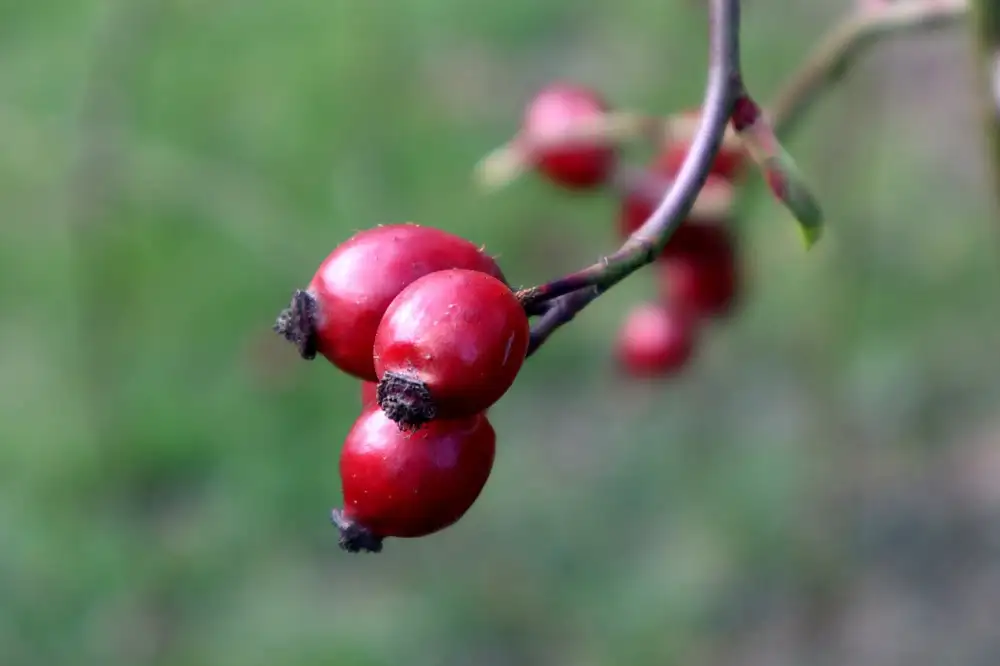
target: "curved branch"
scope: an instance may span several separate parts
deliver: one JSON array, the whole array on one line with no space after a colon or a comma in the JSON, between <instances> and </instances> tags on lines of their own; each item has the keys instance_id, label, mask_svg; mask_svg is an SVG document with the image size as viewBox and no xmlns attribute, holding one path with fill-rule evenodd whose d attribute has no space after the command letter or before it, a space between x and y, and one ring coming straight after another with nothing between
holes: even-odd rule
<instances>
[{"instance_id":1,"label":"curved branch","mask_svg":"<svg viewBox=\"0 0 1000 666\"><path fill-rule=\"evenodd\" d=\"M517 295L527 311L536 311L539 304L570 294L574 295L546 313L533 329L533 342L547 339L550 334L598 296L638 269L650 263L660 254L674 232L691 210L707 178L712 163L721 146L737 95L743 90L740 69L739 48L740 0L711 0L709 9L710 57L707 85L699 129L673 185L646 223L629 238L620 249L592 266L545 284L521 290ZM533 344L533 352L541 345Z\"/></svg>"},{"instance_id":2,"label":"curved branch","mask_svg":"<svg viewBox=\"0 0 1000 666\"><path fill-rule=\"evenodd\" d=\"M968 9L968 0L900 0L857 10L829 31L799 68L782 87L769 107L769 115L776 132L781 135L792 130L795 123L800 120L808 106L826 89L844 73L850 64L865 48L884 36L902 30L927 29L944 25L966 14ZM984 5L992 5L991 0L975 0Z\"/></svg>"}]
</instances>

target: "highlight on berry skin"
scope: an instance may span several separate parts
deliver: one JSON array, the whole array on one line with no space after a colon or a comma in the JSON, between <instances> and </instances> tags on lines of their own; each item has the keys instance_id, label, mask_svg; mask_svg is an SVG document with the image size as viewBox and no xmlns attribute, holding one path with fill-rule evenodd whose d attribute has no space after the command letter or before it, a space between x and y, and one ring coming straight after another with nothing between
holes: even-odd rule
<instances>
[{"instance_id":1,"label":"highlight on berry skin","mask_svg":"<svg viewBox=\"0 0 1000 666\"><path fill-rule=\"evenodd\" d=\"M339 532L339 545L347 552L381 552L385 538L413 538L426 536L442 530L459 521L475 503L490 476L495 456L496 434L487 417L482 413L456 420L436 420L416 432L403 431L374 405L364 410L346 437L341 451L339 467L343 494L343 507L331 511L331 519Z\"/></svg>"},{"instance_id":2,"label":"highlight on berry skin","mask_svg":"<svg viewBox=\"0 0 1000 666\"><path fill-rule=\"evenodd\" d=\"M302 357L308 361L320 354L341 371L364 381L377 381L372 352L375 335L384 313L396 296L413 281L436 271L457 268L482 272L501 280L506 280L496 261L475 243L434 227L406 223L378 226L359 232L336 247L321 264L305 289L295 291L291 305L278 316L274 329L287 340L297 346Z\"/></svg>"},{"instance_id":3,"label":"highlight on berry skin","mask_svg":"<svg viewBox=\"0 0 1000 666\"><path fill-rule=\"evenodd\" d=\"M413 282L395 298L383 316L374 340L375 367L378 378L377 402L390 418L405 429L418 428L436 418L464 418L484 411L497 402L513 384L525 360L530 336L528 317L514 293L506 284L487 274L468 270L454 269L429 274Z\"/></svg>"}]
</instances>

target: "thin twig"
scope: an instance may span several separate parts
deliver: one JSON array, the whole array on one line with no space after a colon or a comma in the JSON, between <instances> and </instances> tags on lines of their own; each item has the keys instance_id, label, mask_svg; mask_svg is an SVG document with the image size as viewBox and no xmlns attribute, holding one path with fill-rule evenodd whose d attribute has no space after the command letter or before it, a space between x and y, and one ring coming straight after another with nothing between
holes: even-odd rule
<instances>
[{"instance_id":1,"label":"thin twig","mask_svg":"<svg viewBox=\"0 0 1000 666\"><path fill-rule=\"evenodd\" d=\"M859 8L829 31L797 70L787 81L770 104L769 116L777 134L784 135L792 130L795 123L800 120L807 108L845 72L853 59L881 37L904 30L927 29L945 25L966 14L969 0L900 0L895 2ZM990 0L977 0L981 5L992 7L995 3Z\"/></svg>"},{"instance_id":2,"label":"thin twig","mask_svg":"<svg viewBox=\"0 0 1000 666\"><path fill-rule=\"evenodd\" d=\"M618 251L589 267L546 284L522 290L517 294L527 310L533 310L540 303L591 287L595 295L604 292L635 271L653 261L663 250L673 233L692 209L722 143L737 94L742 90L739 55L739 35L740 13L739 0L711 0L709 10L710 56L707 85L698 132L673 185L646 223L629 238ZM536 340L544 340L559 326L578 312L594 298L579 296L569 302L562 318L550 313L534 325L533 336Z\"/></svg>"}]
</instances>

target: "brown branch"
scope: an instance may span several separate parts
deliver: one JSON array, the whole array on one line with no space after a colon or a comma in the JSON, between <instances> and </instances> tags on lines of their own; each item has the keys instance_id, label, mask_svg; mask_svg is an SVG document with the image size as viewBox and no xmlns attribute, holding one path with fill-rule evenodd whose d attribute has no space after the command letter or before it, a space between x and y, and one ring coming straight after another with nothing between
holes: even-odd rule
<instances>
[{"instance_id":1,"label":"brown branch","mask_svg":"<svg viewBox=\"0 0 1000 666\"><path fill-rule=\"evenodd\" d=\"M707 178L712 164L723 142L736 97L742 89L739 44L740 11L739 0L711 0L709 10L710 58L707 84L698 131L672 186L650 218L623 245L619 250L596 264L548 283L519 291L518 296L528 311L535 311L538 305L565 296L532 328L532 353L557 328L568 321L596 297L657 257L692 208Z\"/></svg>"},{"instance_id":2,"label":"brown branch","mask_svg":"<svg viewBox=\"0 0 1000 666\"><path fill-rule=\"evenodd\" d=\"M883 37L897 32L938 27L950 23L966 14L968 7L968 0L899 0L895 2L861 7L830 30L804 62L782 87L770 105L768 114L778 134L783 135L793 130L794 124L800 120L807 108L845 72L851 63L864 49ZM983 5L993 6L990 0L976 0Z\"/></svg>"}]
</instances>

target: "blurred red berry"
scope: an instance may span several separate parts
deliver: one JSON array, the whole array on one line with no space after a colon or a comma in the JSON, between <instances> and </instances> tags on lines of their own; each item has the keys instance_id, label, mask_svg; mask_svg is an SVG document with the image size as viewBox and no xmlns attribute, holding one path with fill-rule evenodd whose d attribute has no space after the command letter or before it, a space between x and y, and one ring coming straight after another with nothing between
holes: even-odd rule
<instances>
[{"instance_id":1,"label":"blurred red berry","mask_svg":"<svg viewBox=\"0 0 1000 666\"><path fill-rule=\"evenodd\" d=\"M494 462L496 434L485 415L476 415L460 420L437 420L416 432L402 432L379 408L369 408L362 413L345 439L340 458L340 473L343 491L344 509L332 511L333 521L340 530L340 546L349 552L380 551L385 537L415 538L437 532L457 522L473 505L487 482Z\"/></svg>"},{"instance_id":2,"label":"blurred red berry","mask_svg":"<svg viewBox=\"0 0 1000 666\"><path fill-rule=\"evenodd\" d=\"M681 227L673 236L660 261L661 292L667 303L684 308L701 316L713 317L728 314L738 297L740 278L737 252L730 231L724 226L717 224L689 222Z\"/></svg>"},{"instance_id":3,"label":"blurred red berry","mask_svg":"<svg viewBox=\"0 0 1000 666\"><path fill-rule=\"evenodd\" d=\"M377 405L377 382L363 381L361 384L361 405L363 410Z\"/></svg>"},{"instance_id":4,"label":"blurred red berry","mask_svg":"<svg viewBox=\"0 0 1000 666\"><path fill-rule=\"evenodd\" d=\"M359 232L336 248L322 263L305 291L297 291L290 306L279 317L274 329L297 345L303 358L312 359L318 352L341 370L363 380L377 380L372 356L375 334L386 308L403 289L417 279L435 271L457 268L483 272L503 281L503 275L496 262L479 247L467 240L439 229L407 223L381 226Z\"/></svg>"},{"instance_id":5,"label":"blurred red berry","mask_svg":"<svg viewBox=\"0 0 1000 666\"><path fill-rule=\"evenodd\" d=\"M597 93L587 88L567 82L556 82L542 89L532 100L525 111L522 127L522 137L529 143L552 136L581 121L602 117L608 111L608 105ZM536 168L556 184L575 190L591 189L600 186L608 179L615 164L617 151L614 146L598 143L586 145L579 144L571 147L542 149L533 157Z\"/></svg>"},{"instance_id":6,"label":"blurred red berry","mask_svg":"<svg viewBox=\"0 0 1000 666\"><path fill-rule=\"evenodd\" d=\"M374 348L375 366L379 379L378 402L389 417L405 428L416 427L435 418L461 418L482 412L499 400L512 385L525 359L530 334L527 316L514 293L506 284L484 273L457 269L433 273L417 280L401 292L386 311L376 334Z\"/></svg>"},{"instance_id":7,"label":"blurred red berry","mask_svg":"<svg viewBox=\"0 0 1000 666\"><path fill-rule=\"evenodd\" d=\"M696 339L696 319L689 313L678 307L668 307L658 304L642 304L628 314L619 333L617 353L619 361L624 370L633 376L659 376L675 373L684 367L693 356Z\"/></svg>"},{"instance_id":8,"label":"blurred red berry","mask_svg":"<svg viewBox=\"0 0 1000 666\"><path fill-rule=\"evenodd\" d=\"M622 238L626 238L640 228L652 214L660 202L659 200L652 200L640 193L633 193L624 197L619 216L619 232ZM718 176L709 175L705 185L706 189L724 186L728 182Z\"/></svg>"},{"instance_id":9,"label":"blurred red berry","mask_svg":"<svg viewBox=\"0 0 1000 666\"><path fill-rule=\"evenodd\" d=\"M737 178L744 164L744 156L741 151L723 148L717 153L710 170L710 174L731 182ZM656 161L655 170L673 177L680 171L689 150L690 146L686 143L674 143L666 147L658 156Z\"/></svg>"}]
</instances>

